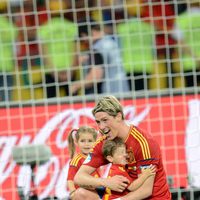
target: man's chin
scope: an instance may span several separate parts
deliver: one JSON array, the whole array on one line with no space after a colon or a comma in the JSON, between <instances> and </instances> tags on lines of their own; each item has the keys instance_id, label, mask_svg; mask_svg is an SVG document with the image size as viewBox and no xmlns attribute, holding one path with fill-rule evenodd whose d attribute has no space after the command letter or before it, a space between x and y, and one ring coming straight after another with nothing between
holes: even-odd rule
<instances>
[{"instance_id":1,"label":"man's chin","mask_svg":"<svg viewBox=\"0 0 200 200\"><path fill-rule=\"evenodd\" d=\"M115 138L113 137L108 135L106 138L108 140L113 140Z\"/></svg>"}]
</instances>

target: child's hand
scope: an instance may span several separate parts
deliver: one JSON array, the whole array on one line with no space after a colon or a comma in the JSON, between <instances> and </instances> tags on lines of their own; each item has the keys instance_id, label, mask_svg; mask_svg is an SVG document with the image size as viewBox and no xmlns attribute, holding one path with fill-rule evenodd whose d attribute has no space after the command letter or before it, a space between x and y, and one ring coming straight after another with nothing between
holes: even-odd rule
<instances>
[{"instance_id":1,"label":"child's hand","mask_svg":"<svg viewBox=\"0 0 200 200\"><path fill-rule=\"evenodd\" d=\"M146 176L147 177L152 176L156 174L156 166L154 165L150 165L150 166L146 168L142 168L141 171L142 175Z\"/></svg>"}]
</instances>

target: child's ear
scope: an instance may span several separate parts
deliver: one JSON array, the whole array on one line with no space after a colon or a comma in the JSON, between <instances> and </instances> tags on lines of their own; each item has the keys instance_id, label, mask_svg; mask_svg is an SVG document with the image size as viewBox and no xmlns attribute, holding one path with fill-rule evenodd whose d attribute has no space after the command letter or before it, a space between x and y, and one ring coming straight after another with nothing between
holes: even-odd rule
<instances>
[{"instance_id":1,"label":"child's ear","mask_svg":"<svg viewBox=\"0 0 200 200\"><path fill-rule=\"evenodd\" d=\"M74 138L74 143L77 147L78 143L76 139L75 140Z\"/></svg>"},{"instance_id":2,"label":"child's ear","mask_svg":"<svg viewBox=\"0 0 200 200\"><path fill-rule=\"evenodd\" d=\"M109 155L109 156L106 157L106 158L111 164L113 161L113 157Z\"/></svg>"}]
</instances>

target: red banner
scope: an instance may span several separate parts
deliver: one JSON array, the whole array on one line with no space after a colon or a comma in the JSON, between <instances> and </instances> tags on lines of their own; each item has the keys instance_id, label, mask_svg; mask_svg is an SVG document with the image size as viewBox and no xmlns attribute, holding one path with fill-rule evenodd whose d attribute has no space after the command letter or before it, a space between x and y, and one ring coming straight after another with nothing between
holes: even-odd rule
<instances>
[{"instance_id":1,"label":"red banner","mask_svg":"<svg viewBox=\"0 0 200 200\"><path fill-rule=\"evenodd\" d=\"M68 164L69 160L67 139L67 135L71 128L76 128L84 124L95 126L94 120L91 111L94 105L93 101L92 103L78 103L70 104L18 107L20 108L1 108L0 111L0 190L0 199L18 199L17 190L17 186L21 186L25 192L29 191L30 185L30 170L29 166L18 166L12 159L12 148L17 145L30 144L45 144L50 146L52 153L50 161L43 165L37 167L35 180L40 198L46 197L50 195L54 195L64 199L68 194L66 187L66 181L68 170ZM174 180L174 187L187 186L188 171L186 161L186 147L185 142L189 121L189 108L194 107L193 105L199 104L199 96L190 95L188 96L162 97L158 98L139 99L135 100L131 99L120 101L124 107L125 116L128 122L132 123L151 133L157 140L161 147L164 165L168 176L172 176Z\"/></svg>"}]
</instances>

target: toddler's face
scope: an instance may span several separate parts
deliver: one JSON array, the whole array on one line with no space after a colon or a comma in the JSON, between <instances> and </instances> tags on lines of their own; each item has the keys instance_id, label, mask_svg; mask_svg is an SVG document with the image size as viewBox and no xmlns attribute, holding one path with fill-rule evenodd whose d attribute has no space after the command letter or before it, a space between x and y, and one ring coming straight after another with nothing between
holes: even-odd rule
<instances>
[{"instance_id":1,"label":"toddler's face","mask_svg":"<svg viewBox=\"0 0 200 200\"><path fill-rule=\"evenodd\" d=\"M120 146L122 147L118 147L114 153L113 156L113 164L120 164L124 165L127 164L127 156L126 147L124 146Z\"/></svg>"}]
</instances>

